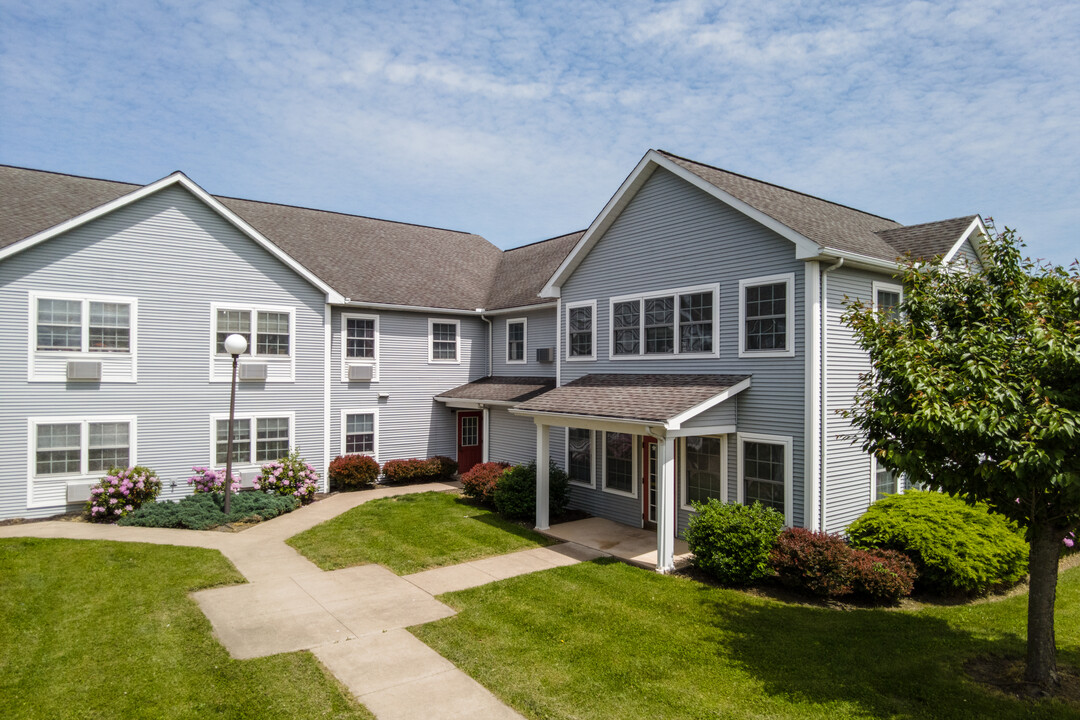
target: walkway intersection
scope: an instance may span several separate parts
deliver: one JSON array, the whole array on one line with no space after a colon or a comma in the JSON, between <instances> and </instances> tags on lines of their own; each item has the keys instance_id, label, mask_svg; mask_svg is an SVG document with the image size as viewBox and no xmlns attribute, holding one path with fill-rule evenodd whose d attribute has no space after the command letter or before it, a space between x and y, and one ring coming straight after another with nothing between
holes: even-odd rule
<instances>
[{"instance_id":1,"label":"walkway intersection","mask_svg":"<svg viewBox=\"0 0 1080 720\"><path fill-rule=\"evenodd\" d=\"M238 533L205 532L52 521L0 526L0 536L111 540L200 547L220 550L250 582L191 593L232 657L243 659L308 649L380 720L482 718L518 718L522 717L404 628L454 615L454 610L435 599L435 595L599 557L605 553L571 543L523 551L399 577L379 565L365 565L324 572L283 542L288 538L372 499L410 493L454 490L454 485L434 483L339 494Z\"/></svg>"}]
</instances>

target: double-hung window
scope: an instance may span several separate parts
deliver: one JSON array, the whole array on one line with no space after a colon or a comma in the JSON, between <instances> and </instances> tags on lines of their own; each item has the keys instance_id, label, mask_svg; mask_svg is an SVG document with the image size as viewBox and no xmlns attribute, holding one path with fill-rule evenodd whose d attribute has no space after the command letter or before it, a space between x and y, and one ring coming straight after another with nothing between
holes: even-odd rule
<instances>
[{"instance_id":1,"label":"double-hung window","mask_svg":"<svg viewBox=\"0 0 1080 720\"><path fill-rule=\"evenodd\" d=\"M342 313L340 327L341 333L342 381L350 381L350 367L365 366L369 367L370 381L378 381L379 365L379 317L375 315L367 315L348 313Z\"/></svg>"},{"instance_id":2,"label":"double-hung window","mask_svg":"<svg viewBox=\"0 0 1080 720\"><path fill-rule=\"evenodd\" d=\"M291 437L293 418L291 414L282 414L273 416L250 416L234 418L233 431L233 450L232 463L240 465L253 465L276 461L288 455L291 444ZM228 458L228 418L215 417L213 421L214 425L214 465L224 466Z\"/></svg>"},{"instance_id":3,"label":"double-hung window","mask_svg":"<svg viewBox=\"0 0 1080 720\"><path fill-rule=\"evenodd\" d=\"M511 319L506 321L506 362L512 364L525 363L527 350L526 344L527 318L519 318L517 319Z\"/></svg>"},{"instance_id":4,"label":"double-hung window","mask_svg":"<svg viewBox=\"0 0 1080 720\"><path fill-rule=\"evenodd\" d=\"M590 486L594 486L592 444L592 431L588 429L576 428L568 428L567 443L567 464L570 483Z\"/></svg>"},{"instance_id":5,"label":"double-hung window","mask_svg":"<svg viewBox=\"0 0 1080 720\"><path fill-rule=\"evenodd\" d=\"M726 437L711 437L693 436L685 438L683 447L684 451L682 466L683 481L682 504L685 509L691 507L691 501L706 503L711 497L721 501L727 501L727 451Z\"/></svg>"},{"instance_id":6,"label":"double-hung window","mask_svg":"<svg viewBox=\"0 0 1080 720\"><path fill-rule=\"evenodd\" d=\"M441 320L429 319L429 362L436 363L459 363L459 346L460 324L459 320Z\"/></svg>"},{"instance_id":7,"label":"double-hung window","mask_svg":"<svg viewBox=\"0 0 1080 720\"><path fill-rule=\"evenodd\" d=\"M41 351L107 352L127 353L131 351L131 328L133 300L115 301L37 297L36 302L36 350Z\"/></svg>"},{"instance_id":8,"label":"double-hung window","mask_svg":"<svg viewBox=\"0 0 1080 720\"><path fill-rule=\"evenodd\" d=\"M287 357L291 355L291 323L292 313L286 310L227 307L217 307L215 314L215 354L220 355L227 355L224 344L225 339L232 334L242 335L248 343L247 355L270 357Z\"/></svg>"},{"instance_id":9,"label":"double-hung window","mask_svg":"<svg viewBox=\"0 0 1080 720\"><path fill-rule=\"evenodd\" d=\"M603 489L608 492L636 497L635 449L634 436L626 433L604 432Z\"/></svg>"},{"instance_id":10,"label":"double-hung window","mask_svg":"<svg viewBox=\"0 0 1080 720\"><path fill-rule=\"evenodd\" d=\"M342 437L343 441L342 454L364 454L373 456L377 455L377 410L344 410L342 414Z\"/></svg>"},{"instance_id":11,"label":"double-hung window","mask_svg":"<svg viewBox=\"0 0 1080 720\"><path fill-rule=\"evenodd\" d=\"M637 296L620 296L611 299L611 357L617 359L641 357L660 357L674 355L716 355L715 333L717 324L718 286L712 285Z\"/></svg>"},{"instance_id":12,"label":"double-hung window","mask_svg":"<svg viewBox=\"0 0 1080 720\"><path fill-rule=\"evenodd\" d=\"M900 306L903 300L903 291L901 286L873 281L872 286L874 300L873 304L875 310L884 314L891 319L896 319L900 313Z\"/></svg>"},{"instance_id":13,"label":"double-hung window","mask_svg":"<svg viewBox=\"0 0 1080 720\"><path fill-rule=\"evenodd\" d=\"M36 478L88 476L104 474L114 467L126 468L134 464L134 417L119 417L65 418L31 418L31 436L34 461L32 474Z\"/></svg>"},{"instance_id":14,"label":"double-hung window","mask_svg":"<svg viewBox=\"0 0 1080 720\"><path fill-rule=\"evenodd\" d=\"M566 354L568 360L594 360L596 356L596 301L577 302L566 305L566 333L567 349Z\"/></svg>"},{"instance_id":15,"label":"double-hung window","mask_svg":"<svg viewBox=\"0 0 1080 720\"><path fill-rule=\"evenodd\" d=\"M887 468L880 464L875 456L871 454L872 484L871 501L873 502L886 496L891 494L895 494L902 491L901 474Z\"/></svg>"},{"instance_id":16,"label":"double-hung window","mask_svg":"<svg viewBox=\"0 0 1080 720\"><path fill-rule=\"evenodd\" d=\"M792 522L792 438L788 436L778 436L747 433L738 433L738 501L747 504L758 502L785 514L785 522L790 526Z\"/></svg>"},{"instance_id":17,"label":"double-hung window","mask_svg":"<svg viewBox=\"0 0 1080 720\"><path fill-rule=\"evenodd\" d=\"M795 277L793 272L787 274L740 280L740 357L790 357L794 355L794 309Z\"/></svg>"}]
</instances>

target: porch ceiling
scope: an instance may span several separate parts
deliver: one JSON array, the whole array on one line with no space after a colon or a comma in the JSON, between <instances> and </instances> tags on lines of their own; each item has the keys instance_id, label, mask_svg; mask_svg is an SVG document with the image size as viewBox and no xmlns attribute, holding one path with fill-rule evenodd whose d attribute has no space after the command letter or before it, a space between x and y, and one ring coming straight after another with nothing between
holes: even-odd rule
<instances>
[{"instance_id":1,"label":"porch ceiling","mask_svg":"<svg viewBox=\"0 0 1080 720\"><path fill-rule=\"evenodd\" d=\"M520 403L553 389L555 385L555 379L550 377L516 376L518 377L488 377L453 388L438 395L435 399L443 402L462 401L481 403L512 404Z\"/></svg>"}]
</instances>

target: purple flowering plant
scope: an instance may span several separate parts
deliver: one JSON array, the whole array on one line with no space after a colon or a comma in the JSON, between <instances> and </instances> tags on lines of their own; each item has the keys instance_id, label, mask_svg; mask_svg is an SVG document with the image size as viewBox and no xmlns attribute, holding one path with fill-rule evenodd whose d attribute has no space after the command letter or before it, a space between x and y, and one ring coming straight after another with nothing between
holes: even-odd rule
<instances>
[{"instance_id":1,"label":"purple flowering plant","mask_svg":"<svg viewBox=\"0 0 1080 720\"><path fill-rule=\"evenodd\" d=\"M223 493L224 491L226 473L225 469L215 470L211 468L200 466L195 466L191 469L195 474L188 478L188 484L194 486L194 493ZM231 490L234 494L239 492L241 478L238 473L233 472Z\"/></svg>"},{"instance_id":2,"label":"purple flowering plant","mask_svg":"<svg viewBox=\"0 0 1080 720\"><path fill-rule=\"evenodd\" d=\"M154 470L141 466L125 468L113 467L91 490L91 495L85 510L87 518L93 522L114 522L136 510L145 503L153 502L161 489L161 482Z\"/></svg>"},{"instance_id":3,"label":"purple flowering plant","mask_svg":"<svg viewBox=\"0 0 1080 720\"><path fill-rule=\"evenodd\" d=\"M302 459L298 448L292 450L287 457L261 466L261 474L254 482L254 489L277 495L297 497L303 504L308 504L313 500L318 488L319 476L313 467Z\"/></svg>"}]
</instances>

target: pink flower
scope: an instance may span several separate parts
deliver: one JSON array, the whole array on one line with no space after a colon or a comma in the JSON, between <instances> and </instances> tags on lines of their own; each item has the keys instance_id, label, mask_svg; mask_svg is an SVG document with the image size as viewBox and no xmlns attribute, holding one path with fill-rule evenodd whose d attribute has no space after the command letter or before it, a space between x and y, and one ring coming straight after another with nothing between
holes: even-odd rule
<instances>
[{"instance_id":1,"label":"pink flower","mask_svg":"<svg viewBox=\"0 0 1080 720\"><path fill-rule=\"evenodd\" d=\"M130 512L133 510L133 506L129 504L125 506L124 510L128 512Z\"/></svg>"}]
</instances>

